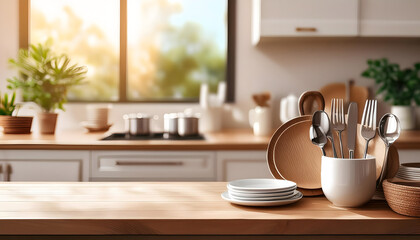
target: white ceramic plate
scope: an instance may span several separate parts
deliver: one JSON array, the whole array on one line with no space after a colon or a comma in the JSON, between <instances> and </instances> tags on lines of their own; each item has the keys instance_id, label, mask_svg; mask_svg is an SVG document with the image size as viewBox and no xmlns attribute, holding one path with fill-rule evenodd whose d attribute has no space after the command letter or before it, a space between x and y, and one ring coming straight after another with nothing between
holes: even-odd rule
<instances>
[{"instance_id":1,"label":"white ceramic plate","mask_svg":"<svg viewBox=\"0 0 420 240\"><path fill-rule=\"evenodd\" d=\"M413 177L400 175L396 175L397 178L400 178L405 180L416 181L420 181L420 177Z\"/></svg>"},{"instance_id":2,"label":"white ceramic plate","mask_svg":"<svg viewBox=\"0 0 420 240\"><path fill-rule=\"evenodd\" d=\"M420 173L411 173L399 171L397 174L402 175L413 176L420 177Z\"/></svg>"},{"instance_id":3,"label":"white ceramic plate","mask_svg":"<svg viewBox=\"0 0 420 240\"><path fill-rule=\"evenodd\" d=\"M296 189L297 188L292 188L291 190L279 192L252 192L242 191L228 190L229 193L239 197L249 198L268 197L277 197L288 196L293 195L293 194Z\"/></svg>"},{"instance_id":4,"label":"white ceramic plate","mask_svg":"<svg viewBox=\"0 0 420 240\"><path fill-rule=\"evenodd\" d=\"M277 200L281 200L290 199L297 195L299 192L295 190L295 191L288 195L279 196L269 197L260 197L262 196L256 197L243 197L232 194L229 190L229 195L232 199L244 201L266 201Z\"/></svg>"},{"instance_id":5,"label":"white ceramic plate","mask_svg":"<svg viewBox=\"0 0 420 240\"><path fill-rule=\"evenodd\" d=\"M403 175L412 176L416 177L420 177L420 173L413 173L403 172L399 172L396 174Z\"/></svg>"},{"instance_id":6,"label":"white ceramic plate","mask_svg":"<svg viewBox=\"0 0 420 240\"><path fill-rule=\"evenodd\" d=\"M407 169L415 171L420 171L420 162L416 162L418 163L405 163L401 164L400 168Z\"/></svg>"},{"instance_id":7,"label":"white ceramic plate","mask_svg":"<svg viewBox=\"0 0 420 240\"><path fill-rule=\"evenodd\" d=\"M303 197L303 193L298 192L298 194L292 198L283 200L260 201L244 201L232 199L227 191L223 193L222 192L221 197L225 200L231 202L231 203L246 206L278 206L290 204L298 201Z\"/></svg>"},{"instance_id":8,"label":"white ceramic plate","mask_svg":"<svg viewBox=\"0 0 420 240\"><path fill-rule=\"evenodd\" d=\"M291 189L296 188L296 183L289 181L285 180L273 179L240 179L242 180L237 180L229 182L227 186L228 190L244 191L267 192L276 192L287 191Z\"/></svg>"},{"instance_id":9,"label":"white ceramic plate","mask_svg":"<svg viewBox=\"0 0 420 240\"><path fill-rule=\"evenodd\" d=\"M420 175L420 171L414 171L405 169L401 169L397 172L404 173L412 174L416 175Z\"/></svg>"}]
</instances>

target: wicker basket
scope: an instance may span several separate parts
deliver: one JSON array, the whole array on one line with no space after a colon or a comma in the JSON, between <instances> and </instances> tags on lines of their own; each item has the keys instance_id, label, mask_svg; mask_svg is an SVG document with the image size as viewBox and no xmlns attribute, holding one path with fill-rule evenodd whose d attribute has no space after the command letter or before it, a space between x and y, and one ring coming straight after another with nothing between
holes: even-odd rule
<instances>
[{"instance_id":1,"label":"wicker basket","mask_svg":"<svg viewBox=\"0 0 420 240\"><path fill-rule=\"evenodd\" d=\"M420 182L391 182L388 178L388 180L383 181L383 187L386 200L391 209L396 212L403 215L416 217L420 217Z\"/></svg>"}]
</instances>

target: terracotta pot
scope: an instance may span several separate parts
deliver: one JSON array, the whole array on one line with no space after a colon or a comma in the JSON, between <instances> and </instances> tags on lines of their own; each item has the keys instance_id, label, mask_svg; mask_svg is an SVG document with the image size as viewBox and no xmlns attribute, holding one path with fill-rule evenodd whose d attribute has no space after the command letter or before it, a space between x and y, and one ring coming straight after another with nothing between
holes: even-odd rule
<instances>
[{"instance_id":1,"label":"terracotta pot","mask_svg":"<svg viewBox=\"0 0 420 240\"><path fill-rule=\"evenodd\" d=\"M2 116L4 115L0 116L0 124L3 128L3 133L8 134L29 134L31 133L31 129L33 117L10 116Z\"/></svg>"},{"instance_id":2,"label":"terracotta pot","mask_svg":"<svg viewBox=\"0 0 420 240\"><path fill-rule=\"evenodd\" d=\"M56 113L48 113L42 112L44 113L38 113L38 117L40 133L43 134L54 134L55 132L56 125L58 114Z\"/></svg>"}]
</instances>

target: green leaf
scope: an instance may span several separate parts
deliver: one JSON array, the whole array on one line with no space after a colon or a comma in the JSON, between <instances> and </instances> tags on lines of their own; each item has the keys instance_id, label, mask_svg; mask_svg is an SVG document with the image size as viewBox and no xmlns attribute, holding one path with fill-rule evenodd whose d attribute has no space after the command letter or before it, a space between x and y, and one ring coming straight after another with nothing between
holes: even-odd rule
<instances>
[{"instance_id":1,"label":"green leaf","mask_svg":"<svg viewBox=\"0 0 420 240\"><path fill-rule=\"evenodd\" d=\"M71 59L64 54L56 54L52 52L50 47L52 43L50 39L43 44L39 43L30 45L29 49L20 49L16 59L9 59L9 64L19 71L19 76L8 80L9 84L8 89L22 89L22 93L24 100L34 101L45 110L49 111L61 106L66 102L67 88L73 85L80 84L85 77L87 70L85 66L80 66L76 64L71 64Z\"/></svg>"}]
</instances>

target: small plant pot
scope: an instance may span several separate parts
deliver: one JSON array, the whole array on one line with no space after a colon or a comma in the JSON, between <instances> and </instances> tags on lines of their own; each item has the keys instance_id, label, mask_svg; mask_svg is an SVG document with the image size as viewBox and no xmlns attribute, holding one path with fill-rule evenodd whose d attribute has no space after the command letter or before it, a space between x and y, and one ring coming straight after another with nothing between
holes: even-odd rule
<instances>
[{"instance_id":1,"label":"small plant pot","mask_svg":"<svg viewBox=\"0 0 420 240\"><path fill-rule=\"evenodd\" d=\"M12 116L0 116L0 124L3 128L3 133L6 134L29 134L31 133L31 129L33 117Z\"/></svg>"},{"instance_id":2,"label":"small plant pot","mask_svg":"<svg viewBox=\"0 0 420 240\"><path fill-rule=\"evenodd\" d=\"M53 134L55 133L56 125L58 114L56 113L48 113L42 112L44 113L38 113L39 129L41 134Z\"/></svg>"},{"instance_id":3,"label":"small plant pot","mask_svg":"<svg viewBox=\"0 0 420 240\"><path fill-rule=\"evenodd\" d=\"M401 129L406 130L410 130L415 129L416 125L415 119L415 115L414 108L411 106L391 106L391 113L397 116L401 124Z\"/></svg>"}]
</instances>

